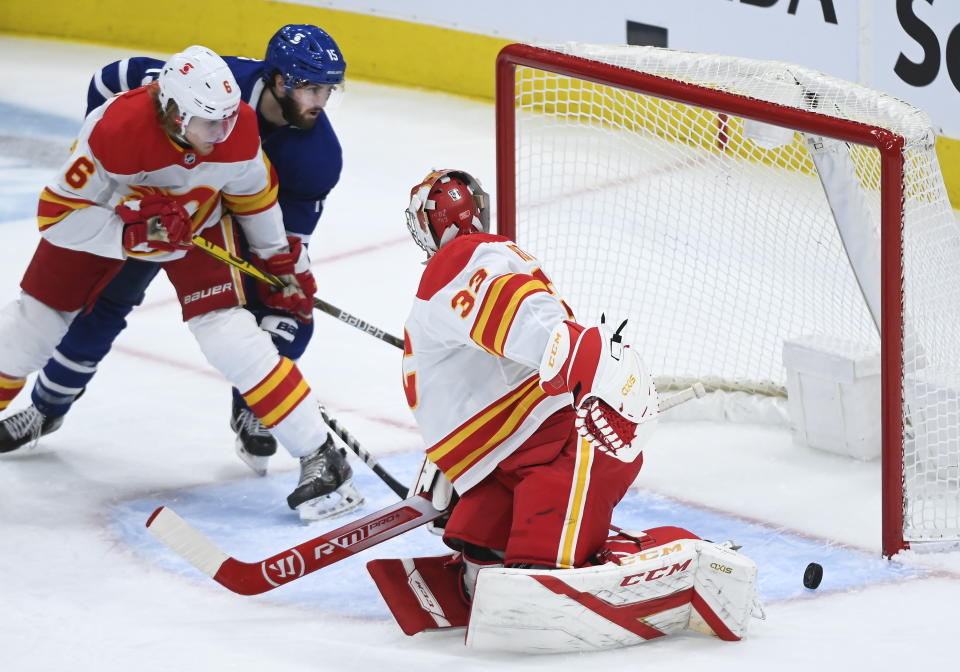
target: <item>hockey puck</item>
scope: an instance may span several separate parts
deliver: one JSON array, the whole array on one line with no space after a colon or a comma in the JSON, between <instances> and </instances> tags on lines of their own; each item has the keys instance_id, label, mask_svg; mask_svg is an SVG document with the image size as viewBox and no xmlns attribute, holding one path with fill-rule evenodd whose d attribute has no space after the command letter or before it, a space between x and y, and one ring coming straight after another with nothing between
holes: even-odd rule
<instances>
[{"instance_id":1,"label":"hockey puck","mask_svg":"<svg viewBox=\"0 0 960 672\"><path fill-rule=\"evenodd\" d=\"M821 565L817 563L809 563L806 568L803 577L803 586L809 589L815 589L820 585L823 575L823 569Z\"/></svg>"}]
</instances>

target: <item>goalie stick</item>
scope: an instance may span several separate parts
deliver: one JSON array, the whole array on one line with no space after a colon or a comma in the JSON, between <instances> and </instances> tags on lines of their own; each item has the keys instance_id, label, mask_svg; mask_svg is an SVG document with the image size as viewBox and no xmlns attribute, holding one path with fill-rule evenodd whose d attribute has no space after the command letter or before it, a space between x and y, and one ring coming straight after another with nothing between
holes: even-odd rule
<instances>
[{"instance_id":1,"label":"goalie stick","mask_svg":"<svg viewBox=\"0 0 960 672\"><path fill-rule=\"evenodd\" d=\"M278 288L283 288L286 284L278 277L260 269L248 261L234 255L227 250L200 236L194 236L192 240L193 244L217 259L254 278ZM375 326L348 313L317 297L313 297L313 303L314 307L368 334L400 349L404 347L402 339L390 334Z\"/></svg>"},{"instance_id":2,"label":"goalie stick","mask_svg":"<svg viewBox=\"0 0 960 672\"><path fill-rule=\"evenodd\" d=\"M146 526L153 535L190 564L228 589L241 595L254 595L269 591L434 520L448 513L436 509L427 495L423 493L408 498L258 562L249 563L237 560L224 552L212 541L169 508L161 505L147 520ZM704 395L704 387L699 383L661 401L661 412L684 402Z\"/></svg>"},{"instance_id":3,"label":"goalie stick","mask_svg":"<svg viewBox=\"0 0 960 672\"><path fill-rule=\"evenodd\" d=\"M438 518L447 512L435 510L428 496L416 495L288 549L261 561L251 563L240 561L226 554L212 541L169 508L161 506L148 519L146 526L153 535L190 564L228 589L242 595L254 595L266 592L347 558L355 554Z\"/></svg>"},{"instance_id":4,"label":"goalie stick","mask_svg":"<svg viewBox=\"0 0 960 672\"><path fill-rule=\"evenodd\" d=\"M661 400L659 404L659 411L663 412L680 404L693 399L703 397L706 393L704 385L698 382L690 387L686 388L675 394Z\"/></svg>"}]
</instances>

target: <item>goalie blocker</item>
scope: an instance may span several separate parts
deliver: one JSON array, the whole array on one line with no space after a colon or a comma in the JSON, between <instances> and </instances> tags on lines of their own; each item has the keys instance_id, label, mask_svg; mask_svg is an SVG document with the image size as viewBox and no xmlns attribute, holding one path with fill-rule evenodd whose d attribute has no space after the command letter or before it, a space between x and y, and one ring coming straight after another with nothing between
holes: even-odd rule
<instances>
[{"instance_id":1,"label":"goalie blocker","mask_svg":"<svg viewBox=\"0 0 960 672\"><path fill-rule=\"evenodd\" d=\"M466 602L461 587L462 571L455 555L430 558L375 560L367 567L401 628L408 636L426 630L467 626L466 643L470 648L528 653L557 653L626 647L686 630L714 636L726 641L738 641L744 636L755 607L757 570L755 562L731 549L732 544L714 544L680 528L666 527L652 529L634 536L623 532L609 539L601 556L610 560L601 565L572 569L556 570L491 567L479 570L472 606Z\"/></svg>"}]
</instances>

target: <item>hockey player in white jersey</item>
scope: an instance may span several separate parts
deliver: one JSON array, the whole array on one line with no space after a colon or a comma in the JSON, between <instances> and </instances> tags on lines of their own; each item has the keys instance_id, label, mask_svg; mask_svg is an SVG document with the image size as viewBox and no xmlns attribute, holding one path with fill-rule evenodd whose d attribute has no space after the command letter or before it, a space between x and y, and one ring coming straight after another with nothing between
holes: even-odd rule
<instances>
[{"instance_id":1,"label":"hockey player in white jersey","mask_svg":"<svg viewBox=\"0 0 960 672\"><path fill-rule=\"evenodd\" d=\"M657 408L657 393L637 354L606 325L581 326L553 288L539 261L508 239L488 233L488 198L474 178L462 171L436 171L413 189L407 216L411 233L429 257L406 327L404 367L405 394L427 444L427 457L460 492L460 500L446 525L444 538L469 558L476 548L489 560L492 551L510 565L528 564L553 567L577 567L595 553L606 537L612 509L636 477L642 464L643 436L634 441L638 427L652 428Z\"/></svg>"},{"instance_id":2,"label":"hockey player in white jersey","mask_svg":"<svg viewBox=\"0 0 960 672\"><path fill-rule=\"evenodd\" d=\"M755 570L749 560L738 564L723 550L680 528L664 528L607 539L613 511L641 470L643 448L655 426L660 402L650 373L635 350L609 324L576 322L537 259L507 238L488 233L489 198L472 176L462 170L433 171L412 189L406 215L409 230L428 258L405 329L403 388L426 443L426 459L413 492L429 492L438 510L455 502L442 530L444 540L456 553L443 557L372 561L367 567L405 633L469 624L467 645L523 651L579 650L631 644L692 626L693 590L676 594L657 621L659 599L692 586L701 563L693 558L722 556L742 588L732 609L720 604L721 617L704 607L716 635L737 640L750 607ZM594 596L605 594L634 610L622 620L595 604ZM650 616L658 627L629 625L640 616ZM670 555L680 563L659 566ZM588 593L589 598L571 600L571 595ZM587 622L588 633L573 622Z\"/></svg>"},{"instance_id":3,"label":"hockey player in white jersey","mask_svg":"<svg viewBox=\"0 0 960 672\"><path fill-rule=\"evenodd\" d=\"M237 271L192 246L192 236L201 234L237 254L237 225L241 227L262 268L284 279L288 286L267 298L269 304L292 313L310 314L315 284L306 254L298 239L286 237L277 198L277 176L260 148L256 113L240 99L240 89L225 62L210 50L196 45L168 59L157 82L114 97L87 117L67 163L41 195L37 216L42 238L23 278L19 297L0 309L0 411L5 408L24 385L26 377L45 363L74 317L91 304L128 256L161 263L181 302L183 317L209 362L241 391L248 406L301 464L301 479L287 503L309 521L354 509L363 501L351 482L351 471L321 416L317 400L294 362L279 356L271 340L246 309L243 286Z\"/></svg>"}]
</instances>

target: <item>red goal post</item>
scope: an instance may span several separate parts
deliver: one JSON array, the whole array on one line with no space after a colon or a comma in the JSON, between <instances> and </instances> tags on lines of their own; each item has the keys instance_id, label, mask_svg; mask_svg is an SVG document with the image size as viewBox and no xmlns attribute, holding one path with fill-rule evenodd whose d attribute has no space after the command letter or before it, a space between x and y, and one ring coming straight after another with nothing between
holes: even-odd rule
<instances>
[{"instance_id":1,"label":"red goal post","mask_svg":"<svg viewBox=\"0 0 960 672\"><path fill-rule=\"evenodd\" d=\"M876 150L867 155L856 148L851 180L866 192L858 199L875 205L869 226L877 228L880 265L877 304L867 306L880 335L883 510L882 549L889 556L917 542L956 539L959 531L958 416L938 410L934 431L948 430L945 444L919 438L932 414L924 399L934 380L953 404L960 390L960 380L941 359L955 352L936 353L937 340L923 341L922 328L911 327L909 371L904 368L904 310L922 323L934 307L917 301L905 306L913 275L926 272L913 261L904 269L904 230L908 205L944 232L950 211L932 146L924 143L922 161L916 157L917 137L905 138L903 128L884 122L891 106L904 115L904 128L914 136L922 135L925 116L889 97L794 66L639 47L606 47L572 44L545 47L515 44L502 49L496 65L497 210L498 230L549 261L551 278L578 311L595 278L610 266L631 265L631 255L605 264L607 256L652 246L659 256L637 267L659 265L671 252L673 236L683 240L684 252L664 266L680 265L701 236L702 221L717 218L729 191L722 184L741 184L744 174L761 183L756 199L736 204L745 223L716 229L722 242L743 234L745 250L773 229L784 231L771 247L797 247L802 258L801 243L785 242L810 219L821 218L824 206L798 204L793 211L779 212L777 202L796 191L791 180L817 175L816 161L803 156L805 143L825 138ZM792 130L789 148L756 147L743 133L750 120ZM660 297L649 295L650 280L619 302L637 322ZM745 282L743 301L743 310L765 313L764 277ZM666 373L678 356L654 343L639 345L656 373ZM791 324L778 338L808 325L817 308L794 317L784 308L784 316L769 316L779 324ZM870 302L870 272L854 267L852 276L861 304ZM702 284L687 268L687 287L662 301L676 307ZM665 219L678 223L659 242L638 231ZM558 223L558 213L529 214L549 210L551 201L572 193L566 208L572 221ZM694 380L718 376L703 366L683 364L690 370L676 372ZM720 293L739 291L734 280L710 271ZM762 377L782 387L783 376L772 363ZM834 215L847 199L833 200L823 175L819 176ZM866 340L871 326L862 317L859 333L835 335ZM943 291L960 306L958 284L953 277ZM579 274L578 265L592 253L599 261L589 272ZM770 188L764 175L752 176L766 168L784 183ZM701 213L673 213L678 205L687 211L703 193ZM554 261L559 251L571 256L558 277ZM740 379L752 374L732 367L718 377ZM660 157L673 153L680 158L653 160L648 170L640 163L645 155ZM753 214L771 225L745 232ZM734 265L721 253L710 254L717 267ZM818 228L810 249L824 248L824 234ZM905 440L924 448L905 459ZM820 262L810 273L813 285L827 264ZM737 347L746 339L731 331L727 341ZM539 246L561 238L552 254ZM773 352L783 344L765 344L756 351ZM943 371L930 372L927 360L943 364ZM835 323L842 325L849 308L840 308ZM665 284L668 293L684 284L679 280ZM532 238L537 223L546 231L541 238ZM933 489L928 488L931 469L938 469ZM832 299L815 299L815 307L831 305ZM951 314L945 324L960 327L960 321ZM677 233L691 221L694 234ZM613 238L607 249L595 237ZM906 164L922 175L904 173ZM811 324L817 333L830 329ZM930 445L943 453L930 455ZM792 295L789 289L771 291Z\"/></svg>"}]
</instances>

